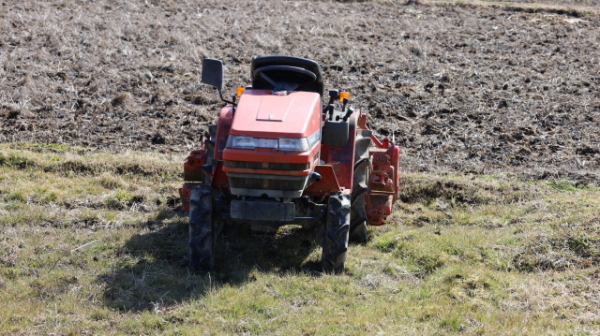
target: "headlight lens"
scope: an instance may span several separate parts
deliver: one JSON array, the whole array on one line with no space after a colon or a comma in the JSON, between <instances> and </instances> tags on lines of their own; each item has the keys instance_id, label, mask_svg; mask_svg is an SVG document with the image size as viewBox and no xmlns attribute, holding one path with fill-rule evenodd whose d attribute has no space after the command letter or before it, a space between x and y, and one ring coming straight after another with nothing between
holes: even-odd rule
<instances>
[{"instance_id":1,"label":"headlight lens","mask_svg":"<svg viewBox=\"0 0 600 336\"><path fill-rule=\"evenodd\" d=\"M227 142L227 147L230 148L244 149L269 148L284 151L290 151L303 152L308 150L320 140L321 133L319 129L308 138L284 138L274 139L256 138L248 136L236 135L229 135Z\"/></svg>"},{"instance_id":2,"label":"headlight lens","mask_svg":"<svg viewBox=\"0 0 600 336\"><path fill-rule=\"evenodd\" d=\"M232 135L228 137L227 146L228 147L232 148L247 149L255 149L257 144L256 143L256 139L252 137L248 136L247 136Z\"/></svg>"},{"instance_id":3,"label":"headlight lens","mask_svg":"<svg viewBox=\"0 0 600 336\"><path fill-rule=\"evenodd\" d=\"M308 150L309 148L308 142L307 138L279 138L279 150L282 151L292 151L303 152Z\"/></svg>"}]
</instances>

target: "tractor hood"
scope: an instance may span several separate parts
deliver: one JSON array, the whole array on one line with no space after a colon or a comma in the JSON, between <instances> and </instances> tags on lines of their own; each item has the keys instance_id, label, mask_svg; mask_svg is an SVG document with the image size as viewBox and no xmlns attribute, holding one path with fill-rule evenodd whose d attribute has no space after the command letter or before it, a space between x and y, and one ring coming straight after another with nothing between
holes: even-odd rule
<instances>
[{"instance_id":1,"label":"tractor hood","mask_svg":"<svg viewBox=\"0 0 600 336\"><path fill-rule=\"evenodd\" d=\"M245 90L240 98L236 109L230 135L246 135L261 138L300 137L307 137L320 128L320 95L312 92L290 92L284 95L273 95L269 90Z\"/></svg>"}]
</instances>

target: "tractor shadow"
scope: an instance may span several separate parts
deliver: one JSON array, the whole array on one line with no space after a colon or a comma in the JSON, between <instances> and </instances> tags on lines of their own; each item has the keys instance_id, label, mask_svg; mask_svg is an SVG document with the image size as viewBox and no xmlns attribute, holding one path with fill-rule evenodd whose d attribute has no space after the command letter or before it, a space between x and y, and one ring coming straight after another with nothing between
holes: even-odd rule
<instances>
[{"instance_id":1,"label":"tractor shadow","mask_svg":"<svg viewBox=\"0 0 600 336\"><path fill-rule=\"evenodd\" d=\"M255 280L253 272L274 273L286 276L297 274L320 276L320 248L316 242L314 231L294 227L281 230L276 235L256 234L245 228L226 227L217 238L215 248L215 269L209 273L194 273L188 267L188 222L186 217L181 211L170 210L157 219L137 224L146 231L131 237L112 257L117 259L116 265L111 272L99 276L97 281L104 285L103 300L108 307L126 312L159 309L202 297L223 286L240 286ZM308 257L317 251L319 257Z\"/></svg>"}]
</instances>

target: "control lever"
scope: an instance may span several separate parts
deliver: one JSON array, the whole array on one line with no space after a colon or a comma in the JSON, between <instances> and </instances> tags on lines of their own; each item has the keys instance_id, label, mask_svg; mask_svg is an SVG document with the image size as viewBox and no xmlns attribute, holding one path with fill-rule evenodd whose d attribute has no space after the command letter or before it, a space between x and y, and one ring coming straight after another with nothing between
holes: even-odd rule
<instances>
[{"instance_id":1,"label":"control lever","mask_svg":"<svg viewBox=\"0 0 600 336\"><path fill-rule=\"evenodd\" d=\"M343 98L342 114L343 113L344 113L347 106L348 100L348 98Z\"/></svg>"},{"instance_id":2,"label":"control lever","mask_svg":"<svg viewBox=\"0 0 600 336\"><path fill-rule=\"evenodd\" d=\"M348 110L343 118L343 121L347 121L349 118L354 112L354 110L350 107L348 107Z\"/></svg>"},{"instance_id":3,"label":"control lever","mask_svg":"<svg viewBox=\"0 0 600 336\"><path fill-rule=\"evenodd\" d=\"M353 111L349 108L347 113L343 116L345 117L339 117L341 116L336 117L336 121L338 121L341 119L344 121L346 121L353 112ZM343 101L342 109L342 113L346 112L346 108L349 100L347 99L349 98L344 97L342 101Z\"/></svg>"},{"instance_id":4,"label":"control lever","mask_svg":"<svg viewBox=\"0 0 600 336\"><path fill-rule=\"evenodd\" d=\"M339 98L339 90L335 89L333 89L328 91L329 96L330 98L328 104L326 108L326 114L329 114L329 118L328 118L330 121L333 120L333 116L335 105L334 106L334 101Z\"/></svg>"},{"instance_id":5,"label":"control lever","mask_svg":"<svg viewBox=\"0 0 600 336\"><path fill-rule=\"evenodd\" d=\"M328 110L327 112L329 115L329 119L330 121L333 120L333 115L335 107L336 106L332 103L328 105L327 110Z\"/></svg>"},{"instance_id":6,"label":"control lever","mask_svg":"<svg viewBox=\"0 0 600 336\"><path fill-rule=\"evenodd\" d=\"M335 89L333 89L328 91L330 99L328 103L328 105L329 105L333 104L334 100L340 99L339 98L339 90Z\"/></svg>"}]
</instances>

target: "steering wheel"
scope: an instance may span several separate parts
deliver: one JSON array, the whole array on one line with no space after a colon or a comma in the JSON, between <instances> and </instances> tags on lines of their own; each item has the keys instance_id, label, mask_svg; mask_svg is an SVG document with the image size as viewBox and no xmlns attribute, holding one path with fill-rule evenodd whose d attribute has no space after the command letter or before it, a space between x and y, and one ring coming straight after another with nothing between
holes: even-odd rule
<instances>
[{"instance_id":1,"label":"steering wheel","mask_svg":"<svg viewBox=\"0 0 600 336\"><path fill-rule=\"evenodd\" d=\"M302 75L301 80L295 83L299 86L303 84L310 84L316 82L317 77L315 73L309 70L299 67L287 65L270 65L268 66L260 67L254 70L253 74L254 78L261 77L275 87L280 86L277 84L283 84L273 80L265 74L265 72L284 71L288 71L297 73Z\"/></svg>"}]
</instances>

